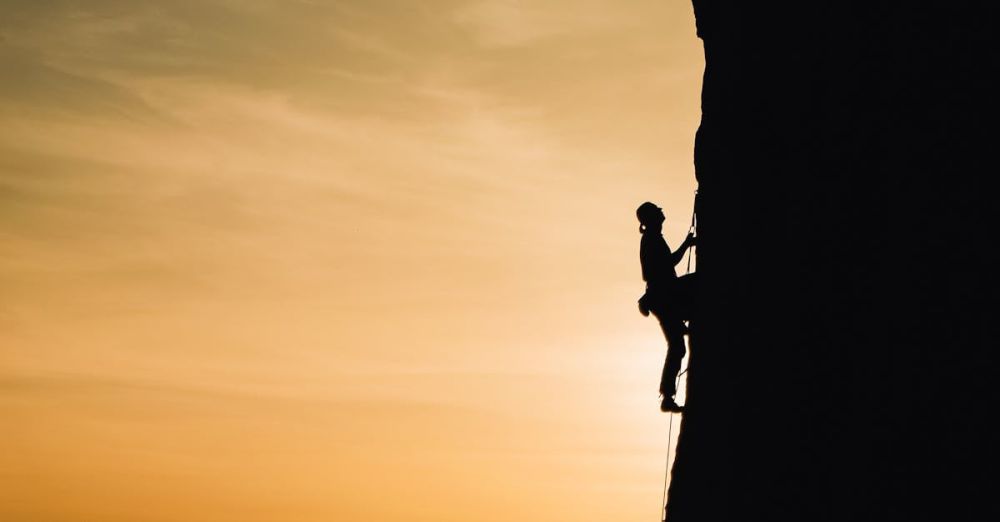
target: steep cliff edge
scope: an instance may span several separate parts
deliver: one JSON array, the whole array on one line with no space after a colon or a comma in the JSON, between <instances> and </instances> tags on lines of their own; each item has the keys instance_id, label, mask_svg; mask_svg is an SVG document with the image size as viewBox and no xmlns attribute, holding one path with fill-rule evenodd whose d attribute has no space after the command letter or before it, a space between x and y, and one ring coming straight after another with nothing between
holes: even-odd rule
<instances>
[{"instance_id":1,"label":"steep cliff edge","mask_svg":"<svg viewBox=\"0 0 1000 522\"><path fill-rule=\"evenodd\" d=\"M668 522L981 519L993 481L987 478L994 437L986 426L994 412L990 385L997 324L991 304L995 300L994 195L986 189L996 170L991 134L992 84L985 78L996 62L988 50L994 16L954 2L921 8L919 3L772 5L743 1L694 0L695 13L706 56L701 122L694 154L699 185L699 318L693 322L688 397L668 501Z\"/></svg>"}]
</instances>

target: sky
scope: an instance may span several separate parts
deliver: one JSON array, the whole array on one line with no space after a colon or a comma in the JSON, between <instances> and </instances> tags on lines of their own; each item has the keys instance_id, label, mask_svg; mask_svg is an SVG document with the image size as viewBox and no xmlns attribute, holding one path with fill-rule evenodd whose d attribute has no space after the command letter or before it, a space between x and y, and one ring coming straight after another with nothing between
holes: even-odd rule
<instances>
[{"instance_id":1,"label":"sky","mask_svg":"<svg viewBox=\"0 0 1000 522\"><path fill-rule=\"evenodd\" d=\"M688 227L695 184L692 159L704 59L690 4L679 0L426 0L160 0L4 0L0 7L0 464L0 519L14 521L104 522L523 521L644 521L660 515L669 418L657 410L657 385L666 345L656 323L636 312L641 282L635 207L649 199L665 208L667 243L678 246Z\"/></svg>"}]
</instances>

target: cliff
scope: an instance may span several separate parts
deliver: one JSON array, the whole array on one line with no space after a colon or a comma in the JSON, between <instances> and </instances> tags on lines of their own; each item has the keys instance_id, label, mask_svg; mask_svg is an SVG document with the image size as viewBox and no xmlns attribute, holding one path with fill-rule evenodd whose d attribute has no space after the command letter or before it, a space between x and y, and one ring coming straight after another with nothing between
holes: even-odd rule
<instances>
[{"instance_id":1,"label":"cliff","mask_svg":"<svg viewBox=\"0 0 1000 522\"><path fill-rule=\"evenodd\" d=\"M993 87L985 78L995 64L989 52L993 16L960 3L854 5L850 2L772 4L721 0L694 0L698 34L705 46L706 66L695 159L699 190L699 316L692 324L688 399L667 506L669 522L748 520L981 520L990 492L987 463L992 456L992 353L997 328L991 304L995 298L993 200L988 181L997 172L990 135Z\"/></svg>"}]
</instances>

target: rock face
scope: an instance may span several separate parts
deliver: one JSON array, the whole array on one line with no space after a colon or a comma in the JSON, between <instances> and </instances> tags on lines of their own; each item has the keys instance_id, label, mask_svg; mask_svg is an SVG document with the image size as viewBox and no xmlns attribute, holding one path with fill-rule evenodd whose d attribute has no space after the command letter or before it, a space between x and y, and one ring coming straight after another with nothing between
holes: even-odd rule
<instances>
[{"instance_id":1,"label":"rock face","mask_svg":"<svg viewBox=\"0 0 1000 522\"><path fill-rule=\"evenodd\" d=\"M993 410L992 360L999 319L994 317L997 261L992 209L998 205L988 186L997 173L991 139L994 85L986 79L996 62L988 49L995 18L982 10L944 1L925 8L920 2L792 2L768 5L740 0L694 0L698 31L707 52L700 125L695 154L699 191L699 317L692 325L688 400L668 502L668 522L908 520L981 520L992 491L989 475L995 436L987 427Z\"/></svg>"}]
</instances>

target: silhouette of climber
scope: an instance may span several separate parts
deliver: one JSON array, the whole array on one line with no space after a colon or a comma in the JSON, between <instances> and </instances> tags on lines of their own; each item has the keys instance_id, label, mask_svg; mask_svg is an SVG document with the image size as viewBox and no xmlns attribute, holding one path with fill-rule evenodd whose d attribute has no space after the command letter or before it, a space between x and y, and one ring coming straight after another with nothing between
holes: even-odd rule
<instances>
[{"instance_id":1,"label":"silhouette of climber","mask_svg":"<svg viewBox=\"0 0 1000 522\"><path fill-rule=\"evenodd\" d=\"M643 278L646 282L646 292L639 300L639 310L645 317L651 313L658 319L668 344L668 348L659 390L662 395L661 411L681 411L674 398L676 391L676 379L686 350L684 336L686 332L684 321L691 319L695 273L678 277L674 267L682 261L686 251L696 243L694 234L690 232L678 250L673 253L662 236L662 225L665 219L662 209L650 202L644 202L636 211L642 237L640 245L640 258Z\"/></svg>"}]
</instances>

